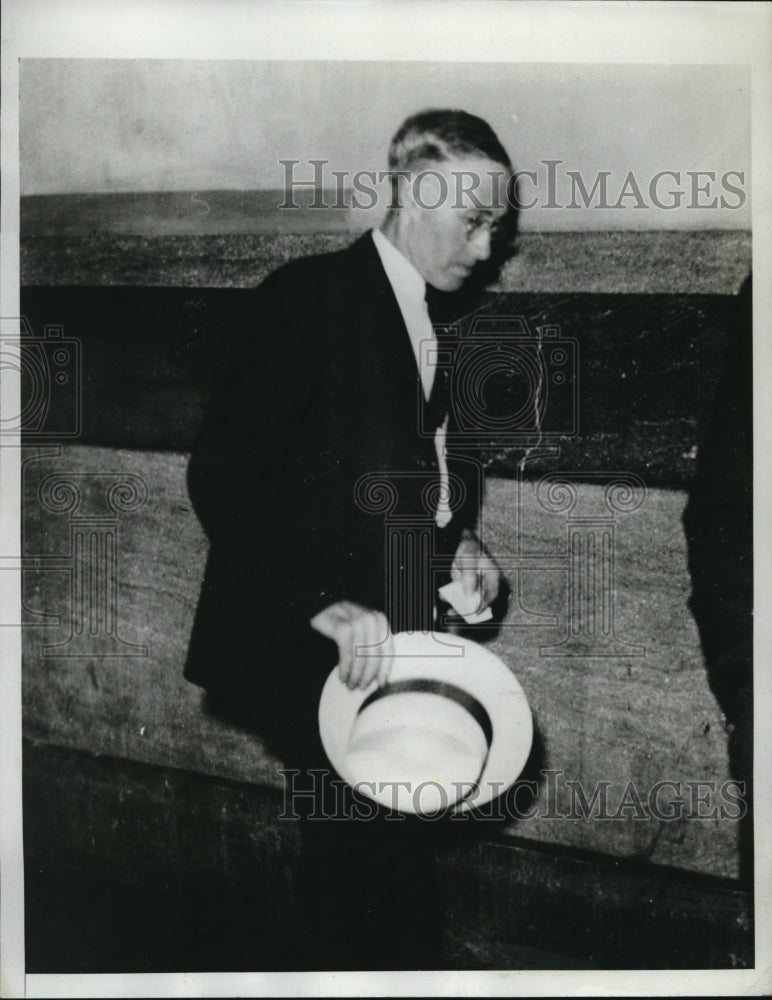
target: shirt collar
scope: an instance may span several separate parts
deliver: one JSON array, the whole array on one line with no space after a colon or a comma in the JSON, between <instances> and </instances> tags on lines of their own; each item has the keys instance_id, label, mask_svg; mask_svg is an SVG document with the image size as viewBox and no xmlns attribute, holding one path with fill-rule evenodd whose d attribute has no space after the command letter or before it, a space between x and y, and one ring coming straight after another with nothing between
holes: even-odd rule
<instances>
[{"instance_id":1,"label":"shirt collar","mask_svg":"<svg viewBox=\"0 0 772 1000\"><path fill-rule=\"evenodd\" d=\"M373 240L388 278L393 289L400 299L404 298L412 303L424 303L426 292L426 283L421 275L414 266L394 245L380 230L374 230L372 234Z\"/></svg>"}]
</instances>

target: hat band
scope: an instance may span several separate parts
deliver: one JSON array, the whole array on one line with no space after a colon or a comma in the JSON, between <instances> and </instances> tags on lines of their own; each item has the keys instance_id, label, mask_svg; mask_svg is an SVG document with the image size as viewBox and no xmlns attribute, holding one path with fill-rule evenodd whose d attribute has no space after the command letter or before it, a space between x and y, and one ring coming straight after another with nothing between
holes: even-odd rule
<instances>
[{"instance_id":1,"label":"hat band","mask_svg":"<svg viewBox=\"0 0 772 1000\"><path fill-rule=\"evenodd\" d=\"M493 738L493 726L489 715L484 706L472 695L457 686L437 680L416 678L414 679L391 682L379 687L366 698L359 707L357 714L361 713L365 708L382 698L392 695L410 692L416 692L436 694L455 702L465 709L476 720L483 732L489 749Z\"/></svg>"}]
</instances>

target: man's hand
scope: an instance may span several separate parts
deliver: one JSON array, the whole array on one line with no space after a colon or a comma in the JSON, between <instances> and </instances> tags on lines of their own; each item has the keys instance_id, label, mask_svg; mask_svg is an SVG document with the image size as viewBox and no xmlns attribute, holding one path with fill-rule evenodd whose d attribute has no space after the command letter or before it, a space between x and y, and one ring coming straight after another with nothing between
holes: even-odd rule
<instances>
[{"instance_id":1,"label":"man's hand","mask_svg":"<svg viewBox=\"0 0 772 1000\"><path fill-rule=\"evenodd\" d=\"M351 689L358 687L365 689L376 677L379 685L385 683L391 669L393 658L393 641L388 621L383 613L348 601L341 601L327 607L315 616L310 623L313 628L337 643L339 654L338 668L340 679Z\"/></svg>"},{"instance_id":2,"label":"man's hand","mask_svg":"<svg viewBox=\"0 0 772 1000\"><path fill-rule=\"evenodd\" d=\"M475 610L477 614L490 605L496 598L499 591L500 571L475 534L465 529L456 551L450 573L453 581L461 581L465 593L472 594L479 592L481 596L480 606Z\"/></svg>"}]
</instances>

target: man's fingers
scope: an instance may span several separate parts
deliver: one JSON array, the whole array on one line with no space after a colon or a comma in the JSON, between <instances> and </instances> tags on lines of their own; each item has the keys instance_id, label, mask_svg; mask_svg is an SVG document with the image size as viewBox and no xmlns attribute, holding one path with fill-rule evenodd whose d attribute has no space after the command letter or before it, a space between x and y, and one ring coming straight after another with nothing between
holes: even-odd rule
<instances>
[{"instance_id":1,"label":"man's fingers","mask_svg":"<svg viewBox=\"0 0 772 1000\"><path fill-rule=\"evenodd\" d=\"M498 596L500 584L500 572L495 562L488 554L477 538L470 533L464 533L458 545L450 572L451 578L454 582L461 581L464 592L468 595L480 593L478 613L490 605Z\"/></svg>"},{"instance_id":2,"label":"man's fingers","mask_svg":"<svg viewBox=\"0 0 772 1000\"><path fill-rule=\"evenodd\" d=\"M350 686L350 679L353 666L353 644L352 640L353 632L352 624L345 622L341 622L337 627L335 638L337 642L339 655L338 670L339 676L342 681Z\"/></svg>"},{"instance_id":3,"label":"man's fingers","mask_svg":"<svg viewBox=\"0 0 772 1000\"><path fill-rule=\"evenodd\" d=\"M461 541L450 571L451 579L455 582L460 581L466 595L480 594L479 606L475 609L478 613L491 604L498 596L500 571L489 555L482 549L473 550L469 541Z\"/></svg>"},{"instance_id":4,"label":"man's fingers","mask_svg":"<svg viewBox=\"0 0 772 1000\"><path fill-rule=\"evenodd\" d=\"M388 627L388 623L384 616L383 620L387 630L387 640L382 655L378 673L378 686L384 685L387 681L392 667L394 654L394 646L392 634Z\"/></svg>"},{"instance_id":5,"label":"man's fingers","mask_svg":"<svg viewBox=\"0 0 772 1000\"><path fill-rule=\"evenodd\" d=\"M356 687L366 688L376 677L386 679L390 670L393 657L393 646L387 618L381 613L344 600L323 610L310 621L311 626L322 634L334 640L338 647L338 673L342 682L352 689Z\"/></svg>"},{"instance_id":6,"label":"man's fingers","mask_svg":"<svg viewBox=\"0 0 772 1000\"><path fill-rule=\"evenodd\" d=\"M483 607L486 607L493 603L498 595L500 583L499 581L500 575L498 568L491 564L491 565L485 568L482 574Z\"/></svg>"},{"instance_id":7,"label":"man's fingers","mask_svg":"<svg viewBox=\"0 0 772 1000\"><path fill-rule=\"evenodd\" d=\"M368 623L370 615L366 612L356 617L352 624L351 647L352 663L348 681L348 687L353 688L359 686L364 686L361 682L363 678L368 650L364 647L368 646Z\"/></svg>"},{"instance_id":8,"label":"man's fingers","mask_svg":"<svg viewBox=\"0 0 772 1000\"><path fill-rule=\"evenodd\" d=\"M363 689L368 686L376 675L380 664L380 653L379 642L383 639L383 635L379 633L379 620L376 612L371 612L363 616L361 623L361 638L359 643L355 648L355 654L362 668L357 671L357 685Z\"/></svg>"},{"instance_id":9,"label":"man's fingers","mask_svg":"<svg viewBox=\"0 0 772 1000\"><path fill-rule=\"evenodd\" d=\"M339 677L344 683L348 683L352 666L351 629L352 607L346 602L339 602L324 609L310 620L311 627L325 636L335 641L338 648L338 669Z\"/></svg>"},{"instance_id":10,"label":"man's fingers","mask_svg":"<svg viewBox=\"0 0 772 1000\"><path fill-rule=\"evenodd\" d=\"M378 683L382 683L381 678L388 677L393 657L393 643L387 618L381 612L371 611L362 619L362 641L358 658L361 663L361 672L357 670L356 682L360 688L367 688L373 680L378 678Z\"/></svg>"}]
</instances>

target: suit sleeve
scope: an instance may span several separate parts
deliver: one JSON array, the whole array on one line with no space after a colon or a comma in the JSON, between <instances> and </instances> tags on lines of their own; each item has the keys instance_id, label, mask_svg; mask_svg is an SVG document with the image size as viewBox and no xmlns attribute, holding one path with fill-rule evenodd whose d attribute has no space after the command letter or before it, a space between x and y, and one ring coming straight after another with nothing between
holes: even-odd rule
<instances>
[{"instance_id":1,"label":"suit sleeve","mask_svg":"<svg viewBox=\"0 0 772 1000\"><path fill-rule=\"evenodd\" d=\"M315 319L314 294L299 287L292 268L287 267L267 279L247 304L216 322L224 358L188 473L189 491L197 514L211 542L246 587L250 600L272 615L291 606L306 618L319 610L319 601L326 601L323 510L319 490L330 485L330 474L319 452L318 424L324 409L320 388L324 381L325 343Z\"/></svg>"},{"instance_id":2,"label":"suit sleeve","mask_svg":"<svg viewBox=\"0 0 772 1000\"><path fill-rule=\"evenodd\" d=\"M333 600L321 498L330 479L326 465L319 461L316 430L322 404L319 388L324 383L325 341L318 335L320 302L312 289L301 290L295 270L286 266L249 294L234 296L235 307L210 321L221 356L210 403L188 469L188 486L193 506L210 542L210 552L194 625L185 674L190 681L231 696L250 696L262 674L293 674L293 665L308 663L324 673L337 662L336 645L310 628L310 617Z\"/></svg>"}]
</instances>

